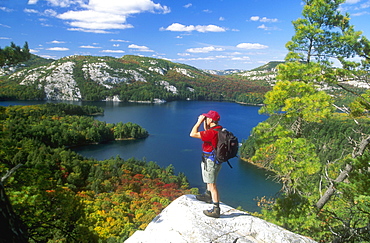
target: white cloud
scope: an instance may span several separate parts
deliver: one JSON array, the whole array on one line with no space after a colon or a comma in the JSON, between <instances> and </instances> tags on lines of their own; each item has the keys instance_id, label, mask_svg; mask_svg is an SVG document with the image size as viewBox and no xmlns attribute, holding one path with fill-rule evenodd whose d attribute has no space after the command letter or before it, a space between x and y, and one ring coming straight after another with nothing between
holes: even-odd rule
<instances>
[{"instance_id":1,"label":"white cloud","mask_svg":"<svg viewBox=\"0 0 370 243\"><path fill-rule=\"evenodd\" d=\"M370 6L370 1L367 2L360 5L361 10L362 9L369 8Z\"/></svg>"},{"instance_id":2,"label":"white cloud","mask_svg":"<svg viewBox=\"0 0 370 243\"><path fill-rule=\"evenodd\" d=\"M257 43L241 43L236 46L238 48L251 50L249 49L264 49L268 48L268 46Z\"/></svg>"},{"instance_id":3,"label":"white cloud","mask_svg":"<svg viewBox=\"0 0 370 243\"><path fill-rule=\"evenodd\" d=\"M172 24L166 28L163 28L162 26L161 30L176 31L181 32L185 31L186 32L190 32L194 30L196 28L193 25L187 26L177 23L174 23Z\"/></svg>"},{"instance_id":4,"label":"white cloud","mask_svg":"<svg viewBox=\"0 0 370 243\"><path fill-rule=\"evenodd\" d=\"M28 8L24 9L24 12L27 13L32 13L33 15L33 13L37 14L40 13L36 10L32 9L26 9Z\"/></svg>"},{"instance_id":5,"label":"white cloud","mask_svg":"<svg viewBox=\"0 0 370 243\"><path fill-rule=\"evenodd\" d=\"M353 16L358 16L369 15L370 13L370 12L364 11L362 12L357 12L359 13L350 14Z\"/></svg>"},{"instance_id":6,"label":"white cloud","mask_svg":"<svg viewBox=\"0 0 370 243\"><path fill-rule=\"evenodd\" d=\"M159 13L169 13L170 9L166 6L161 6L160 4L156 4L150 0L121 1L113 0L90 0L87 8L93 10L97 12L104 12L124 15L126 16L130 14L136 14L144 12Z\"/></svg>"},{"instance_id":7,"label":"white cloud","mask_svg":"<svg viewBox=\"0 0 370 243\"><path fill-rule=\"evenodd\" d=\"M260 18L262 17L257 16L254 16L250 17L250 20L253 21L265 22L266 23L278 22L278 19L276 18L270 19L266 17Z\"/></svg>"},{"instance_id":8,"label":"white cloud","mask_svg":"<svg viewBox=\"0 0 370 243\"><path fill-rule=\"evenodd\" d=\"M219 21L225 21L225 18L221 16L220 18L219 16Z\"/></svg>"},{"instance_id":9,"label":"white cloud","mask_svg":"<svg viewBox=\"0 0 370 243\"><path fill-rule=\"evenodd\" d=\"M160 30L165 30L179 32L189 32L196 31L204 33L207 32L225 32L226 30L225 28L214 25L196 25L198 26L190 25L186 26L182 24L178 23L174 23L172 24L166 28L160 28Z\"/></svg>"},{"instance_id":10,"label":"white cloud","mask_svg":"<svg viewBox=\"0 0 370 243\"><path fill-rule=\"evenodd\" d=\"M38 55L40 56L47 59L57 59L57 57L56 56L44 55Z\"/></svg>"},{"instance_id":11,"label":"white cloud","mask_svg":"<svg viewBox=\"0 0 370 243\"><path fill-rule=\"evenodd\" d=\"M174 61L205 61L216 60L216 57L210 56L209 57L205 57L189 58L180 58Z\"/></svg>"},{"instance_id":12,"label":"white cloud","mask_svg":"<svg viewBox=\"0 0 370 243\"><path fill-rule=\"evenodd\" d=\"M183 56L190 56L190 54L188 53L179 53L176 55Z\"/></svg>"},{"instance_id":13,"label":"white cloud","mask_svg":"<svg viewBox=\"0 0 370 243\"><path fill-rule=\"evenodd\" d=\"M47 9L43 11L45 12L40 12L34 9L30 9L26 8L23 11L26 13L33 14L37 14L42 16L55 17L58 15L56 11L52 9Z\"/></svg>"},{"instance_id":14,"label":"white cloud","mask_svg":"<svg viewBox=\"0 0 370 243\"><path fill-rule=\"evenodd\" d=\"M106 53L125 53L125 51L121 50L103 50L99 52Z\"/></svg>"},{"instance_id":15,"label":"white cloud","mask_svg":"<svg viewBox=\"0 0 370 243\"><path fill-rule=\"evenodd\" d=\"M70 20L69 24L73 27L81 28L82 29L95 30L118 29L122 29L131 28L134 26L127 24L121 24L126 22L126 16L113 14L109 13L99 12L88 10L86 11L69 11L65 13L58 15L58 18L66 20Z\"/></svg>"},{"instance_id":16,"label":"white cloud","mask_svg":"<svg viewBox=\"0 0 370 243\"><path fill-rule=\"evenodd\" d=\"M184 57L187 55L177 54L180 56L185 56L181 58L170 60L173 61L183 62L192 61L218 61L225 62L225 60L231 61L235 61L239 62L239 61L244 63L247 62L248 62L252 59L248 56L246 56L236 57L232 55L219 55L215 56L199 57L190 57L188 58Z\"/></svg>"},{"instance_id":17,"label":"white cloud","mask_svg":"<svg viewBox=\"0 0 370 243\"><path fill-rule=\"evenodd\" d=\"M85 4L83 0L46 0L53 5L62 7L74 4L79 4L81 10L70 10L61 14L57 15L57 18L68 21L66 23L72 27L74 27L68 30L101 33L108 33L103 30L134 28L132 25L127 23L127 18L132 15L145 12L156 13L169 13L170 9L166 6L162 6L161 4L157 4L150 0L121 1L111 0L91 0Z\"/></svg>"},{"instance_id":18,"label":"white cloud","mask_svg":"<svg viewBox=\"0 0 370 243\"><path fill-rule=\"evenodd\" d=\"M224 51L224 49L222 48L216 48L212 46L207 46L209 47L195 48L191 48L186 50L187 52L196 53L207 53L213 51Z\"/></svg>"},{"instance_id":19,"label":"white cloud","mask_svg":"<svg viewBox=\"0 0 370 243\"><path fill-rule=\"evenodd\" d=\"M0 7L0 10L7 12L12 12L13 10L6 7Z\"/></svg>"},{"instance_id":20,"label":"white cloud","mask_svg":"<svg viewBox=\"0 0 370 243\"><path fill-rule=\"evenodd\" d=\"M130 41L118 39L112 39L109 41L114 42L128 42Z\"/></svg>"},{"instance_id":21,"label":"white cloud","mask_svg":"<svg viewBox=\"0 0 370 243\"><path fill-rule=\"evenodd\" d=\"M133 49L135 49L139 51L146 52L153 52L153 50L151 50L147 47L145 46L141 46L133 44L130 44L128 47L128 48Z\"/></svg>"},{"instance_id":22,"label":"white cloud","mask_svg":"<svg viewBox=\"0 0 370 243\"><path fill-rule=\"evenodd\" d=\"M57 7L70 7L72 5L79 5L84 6L84 0L44 0L49 3L49 5ZM28 3L29 5L33 5L38 3L40 1L38 0L29 0Z\"/></svg>"},{"instance_id":23,"label":"white cloud","mask_svg":"<svg viewBox=\"0 0 370 243\"><path fill-rule=\"evenodd\" d=\"M197 25L196 27L196 31L201 32L225 32L226 30L225 28L214 25L209 25L205 26Z\"/></svg>"},{"instance_id":24,"label":"white cloud","mask_svg":"<svg viewBox=\"0 0 370 243\"><path fill-rule=\"evenodd\" d=\"M66 42L63 41L54 40L50 42L47 43L52 44L61 44Z\"/></svg>"},{"instance_id":25,"label":"white cloud","mask_svg":"<svg viewBox=\"0 0 370 243\"><path fill-rule=\"evenodd\" d=\"M265 17L264 16L261 20L260 18L260 22L278 22L278 19L277 18L269 19Z\"/></svg>"},{"instance_id":26,"label":"white cloud","mask_svg":"<svg viewBox=\"0 0 370 243\"><path fill-rule=\"evenodd\" d=\"M370 0L364 1L364 3L359 3L362 1L360 0L347 0L344 5L340 5L339 10L345 12L352 11L350 12L358 11L369 8L370 6ZM351 13L351 16L358 16L365 15L369 14L369 12L363 11L364 12Z\"/></svg>"},{"instance_id":27,"label":"white cloud","mask_svg":"<svg viewBox=\"0 0 370 243\"><path fill-rule=\"evenodd\" d=\"M2 24L0 24L1 27L10 28L12 28L10 26Z\"/></svg>"},{"instance_id":28,"label":"white cloud","mask_svg":"<svg viewBox=\"0 0 370 243\"><path fill-rule=\"evenodd\" d=\"M273 30L280 30L276 27L269 27L264 24L261 25L256 28L261 29L268 31Z\"/></svg>"},{"instance_id":29,"label":"white cloud","mask_svg":"<svg viewBox=\"0 0 370 243\"><path fill-rule=\"evenodd\" d=\"M80 48L94 49L98 49L102 47L93 46L89 45L82 45L84 46L80 46Z\"/></svg>"},{"instance_id":30,"label":"white cloud","mask_svg":"<svg viewBox=\"0 0 370 243\"><path fill-rule=\"evenodd\" d=\"M111 33L111 32L103 30L90 29L76 28L69 28L66 30L73 31L83 32L90 33L104 34L108 34Z\"/></svg>"},{"instance_id":31,"label":"white cloud","mask_svg":"<svg viewBox=\"0 0 370 243\"><path fill-rule=\"evenodd\" d=\"M188 8L192 6L192 3L191 3L184 5L184 8Z\"/></svg>"},{"instance_id":32,"label":"white cloud","mask_svg":"<svg viewBox=\"0 0 370 243\"><path fill-rule=\"evenodd\" d=\"M362 0L346 0L345 4L346 3L351 4L355 4L361 1Z\"/></svg>"},{"instance_id":33,"label":"white cloud","mask_svg":"<svg viewBox=\"0 0 370 243\"><path fill-rule=\"evenodd\" d=\"M53 48L48 48L45 50L58 51L68 51L69 49L70 48L60 47L51 47Z\"/></svg>"},{"instance_id":34,"label":"white cloud","mask_svg":"<svg viewBox=\"0 0 370 243\"><path fill-rule=\"evenodd\" d=\"M51 9L47 9L44 11L44 15L48 16L52 16L53 17L57 16L57 12Z\"/></svg>"},{"instance_id":35,"label":"white cloud","mask_svg":"<svg viewBox=\"0 0 370 243\"><path fill-rule=\"evenodd\" d=\"M241 56L243 57L232 57L231 60L238 61L243 61L250 60L250 57L246 56Z\"/></svg>"}]
</instances>

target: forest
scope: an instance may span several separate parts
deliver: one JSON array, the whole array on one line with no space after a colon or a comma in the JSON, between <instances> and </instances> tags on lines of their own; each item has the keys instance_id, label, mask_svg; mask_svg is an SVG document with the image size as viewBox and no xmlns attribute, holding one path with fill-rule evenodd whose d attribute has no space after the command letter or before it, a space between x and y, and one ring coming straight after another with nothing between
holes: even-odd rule
<instances>
[{"instance_id":1,"label":"forest","mask_svg":"<svg viewBox=\"0 0 370 243\"><path fill-rule=\"evenodd\" d=\"M105 112L100 108L89 106L81 106L59 103L48 103L43 105L0 107L0 173L1 177L0 186L0 222L1 242L122 242L138 229L142 229L166 206L173 200L184 193L190 193L187 180L184 174L175 175L173 166L162 168L155 163L133 159L124 160L118 156L102 161L85 158L68 149L70 146L111 141L117 139L144 139L149 133L136 124L128 123L107 124L94 119L92 115ZM18 238L12 238L14 231L18 234Z\"/></svg>"},{"instance_id":2,"label":"forest","mask_svg":"<svg viewBox=\"0 0 370 243\"><path fill-rule=\"evenodd\" d=\"M370 242L370 154L369 150L370 136L370 89L361 89L347 85L345 81L354 80L359 83L369 84L370 76L370 41L350 23L349 14L339 11L339 6L345 0L305 0L301 18L292 22L296 33L286 45L289 51L283 64L278 65L277 81L272 90L266 93L260 113L270 115L267 120L258 124L240 149L240 155L245 160L275 173L275 179L283 184L282 189L277 198L264 198L259 202L262 208L261 217L294 232L311 237L318 242ZM333 67L334 61L340 62L340 67Z\"/></svg>"}]
</instances>

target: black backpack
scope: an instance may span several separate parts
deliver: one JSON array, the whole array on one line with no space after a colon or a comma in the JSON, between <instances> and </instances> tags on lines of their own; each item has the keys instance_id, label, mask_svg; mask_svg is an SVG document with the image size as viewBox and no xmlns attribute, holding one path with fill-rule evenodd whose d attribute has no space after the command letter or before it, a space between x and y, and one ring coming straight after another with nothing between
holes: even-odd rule
<instances>
[{"instance_id":1,"label":"black backpack","mask_svg":"<svg viewBox=\"0 0 370 243\"><path fill-rule=\"evenodd\" d=\"M232 168L231 163L230 165L229 159L236 157L237 157L238 149L239 146L238 139L233 133L224 128L220 129L220 128L213 129L217 131L218 131L218 139L217 148L214 148L215 152L215 157L217 161L221 163L226 162L228 162L229 166Z\"/></svg>"}]
</instances>

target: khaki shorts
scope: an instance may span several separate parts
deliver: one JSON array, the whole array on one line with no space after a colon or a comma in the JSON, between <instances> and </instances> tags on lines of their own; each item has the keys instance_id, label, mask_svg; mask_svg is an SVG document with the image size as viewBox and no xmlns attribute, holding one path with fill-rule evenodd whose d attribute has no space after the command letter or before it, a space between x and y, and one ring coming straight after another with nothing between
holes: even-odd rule
<instances>
[{"instance_id":1,"label":"khaki shorts","mask_svg":"<svg viewBox=\"0 0 370 243\"><path fill-rule=\"evenodd\" d=\"M221 164L217 164L210 159L206 158L205 161L206 162L201 162L201 166L203 182L206 183L216 183L218 175L222 166Z\"/></svg>"}]
</instances>

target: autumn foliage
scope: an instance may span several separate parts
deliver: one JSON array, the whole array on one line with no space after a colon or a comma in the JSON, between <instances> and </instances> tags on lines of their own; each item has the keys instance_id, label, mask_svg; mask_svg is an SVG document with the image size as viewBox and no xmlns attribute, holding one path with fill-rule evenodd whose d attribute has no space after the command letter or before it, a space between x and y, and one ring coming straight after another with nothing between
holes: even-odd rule
<instances>
[{"instance_id":1,"label":"autumn foliage","mask_svg":"<svg viewBox=\"0 0 370 243\"><path fill-rule=\"evenodd\" d=\"M94 128L93 134L114 138L115 125L98 122L83 115L77 116L73 114L72 110L79 111L77 107L61 104L49 109L48 105L28 106L0 107L0 175L4 174L16 165L22 165L4 184L5 191L15 212L26 225L28 242L122 242L137 230L142 229L165 207L173 200L183 194L189 193L187 179L183 174L175 175L173 165L162 169L154 162L139 161L133 158L127 160L117 157L102 161L85 158L65 147L80 136L80 140L89 135L88 129ZM98 112L90 107L83 112L92 113ZM67 134L71 136L62 136Z\"/></svg>"}]
</instances>

